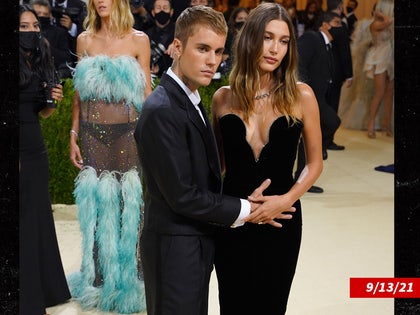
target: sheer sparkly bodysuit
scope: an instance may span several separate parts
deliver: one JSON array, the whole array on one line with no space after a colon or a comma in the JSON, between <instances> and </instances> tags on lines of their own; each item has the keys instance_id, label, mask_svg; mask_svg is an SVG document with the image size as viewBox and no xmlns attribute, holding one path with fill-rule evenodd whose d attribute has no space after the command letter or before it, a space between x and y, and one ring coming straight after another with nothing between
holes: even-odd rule
<instances>
[{"instance_id":1,"label":"sheer sparkly bodysuit","mask_svg":"<svg viewBox=\"0 0 420 315\"><path fill-rule=\"evenodd\" d=\"M74 76L74 84L80 98L79 130L80 146L84 167L75 180L75 197L78 208L78 217L82 234L82 262L81 271L68 276L68 281L73 297L80 302L84 309L98 308L103 311L123 313L135 313L145 309L144 286L140 264L138 244L141 222L142 191L138 170L139 163L135 141L133 136L143 100L145 85L145 76L136 59L129 56L110 57L105 55L86 56L79 61Z\"/></svg>"}]
</instances>

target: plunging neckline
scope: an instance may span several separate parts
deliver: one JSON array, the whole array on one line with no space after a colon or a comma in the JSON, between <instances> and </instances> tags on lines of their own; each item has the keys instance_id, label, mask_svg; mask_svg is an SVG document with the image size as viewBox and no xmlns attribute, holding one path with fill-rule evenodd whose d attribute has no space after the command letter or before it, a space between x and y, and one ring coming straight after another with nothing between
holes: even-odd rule
<instances>
[{"instance_id":1,"label":"plunging neckline","mask_svg":"<svg viewBox=\"0 0 420 315\"><path fill-rule=\"evenodd\" d=\"M282 118L283 118L287 117L283 115L276 118L272 122L267 130L267 140L263 145L260 151L256 155L256 150L254 150L254 149L247 139L248 130L244 121L236 114L232 113L228 113L220 118L221 119L227 116L233 116L239 119L241 122L245 132L244 139L252 153L255 163L258 163L260 159L262 153L266 146L269 144L270 140L270 136L271 130L273 125Z\"/></svg>"}]
</instances>

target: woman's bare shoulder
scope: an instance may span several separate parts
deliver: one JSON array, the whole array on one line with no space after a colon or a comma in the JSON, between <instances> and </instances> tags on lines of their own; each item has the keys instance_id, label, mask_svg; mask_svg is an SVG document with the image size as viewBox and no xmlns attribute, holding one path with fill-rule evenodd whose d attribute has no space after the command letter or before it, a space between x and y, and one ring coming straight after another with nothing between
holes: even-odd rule
<instances>
[{"instance_id":1,"label":"woman's bare shoulder","mask_svg":"<svg viewBox=\"0 0 420 315\"><path fill-rule=\"evenodd\" d=\"M309 100L310 99L315 97L314 93L311 87L306 83L302 82L298 82L297 85L297 89L298 89L301 101Z\"/></svg>"},{"instance_id":2,"label":"woman's bare shoulder","mask_svg":"<svg viewBox=\"0 0 420 315\"><path fill-rule=\"evenodd\" d=\"M136 41L145 42L149 42L149 39L147 34L142 31L141 31L134 29L133 28L130 34L132 39Z\"/></svg>"},{"instance_id":3,"label":"woman's bare shoulder","mask_svg":"<svg viewBox=\"0 0 420 315\"><path fill-rule=\"evenodd\" d=\"M222 116L231 108L232 100L232 92L230 88L230 86L222 86L214 93L213 98L213 110L217 112L217 116Z\"/></svg>"}]
</instances>

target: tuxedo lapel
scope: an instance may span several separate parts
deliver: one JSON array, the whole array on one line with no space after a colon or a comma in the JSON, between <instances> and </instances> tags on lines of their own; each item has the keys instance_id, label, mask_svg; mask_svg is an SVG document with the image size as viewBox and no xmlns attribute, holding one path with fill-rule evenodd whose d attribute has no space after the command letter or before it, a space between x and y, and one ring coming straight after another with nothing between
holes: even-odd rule
<instances>
[{"instance_id":1,"label":"tuxedo lapel","mask_svg":"<svg viewBox=\"0 0 420 315\"><path fill-rule=\"evenodd\" d=\"M213 171L221 181L221 169L218 151L216 141L213 130L211 126L211 123L208 117L201 101L200 102L198 106L203 116L206 126L206 133L205 131L206 139L206 146L208 157L209 165Z\"/></svg>"},{"instance_id":2,"label":"tuxedo lapel","mask_svg":"<svg viewBox=\"0 0 420 315\"><path fill-rule=\"evenodd\" d=\"M190 106L186 107L188 108L189 116L191 120L197 128L201 134L206 147L207 156L207 160L210 168L217 178L221 181L221 169L215 137L212 129L210 120L209 120L205 110L201 101L198 106L201 112L204 119L204 123L200 115L194 106L190 101Z\"/></svg>"},{"instance_id":3,"label":"tuxedo lapel","mask_svg":"<svg viewBox=\"0 0 420 315\"><path fill-rule=\"evenodd\" d=\"M166 88L175 99L175 103L179 104L186 112L188 118L197 129L205 145L207 156L203 161L207 160L210 168L218 180L221 182L221 170L217 147L212 127L201 101L198 107L199 107L204 119L205 123L204 122L197 110L183 90L170 76L163 74L161 79L160 84Z\"/></svg>"}]
</instances>

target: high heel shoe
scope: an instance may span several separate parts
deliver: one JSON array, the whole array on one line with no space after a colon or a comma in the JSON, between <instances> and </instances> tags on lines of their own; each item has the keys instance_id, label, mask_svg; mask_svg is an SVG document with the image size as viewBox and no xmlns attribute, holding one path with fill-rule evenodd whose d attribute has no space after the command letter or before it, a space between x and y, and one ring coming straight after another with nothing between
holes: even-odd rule
<instances>
[{"instance_id":1,"label":"high heel shoe","mask_svg":"<svg viewBox=\"0 0 420 315\"><path fill-rule=\"evenodd\" d=\"M391 129L390 128L386 128L384 131L385 135L389 137L393 137L393 133Z\"/></svg>"},{"instance_id":2,"label":"high heel shoe","mask_svg":"<svg viewBox=\"0 0 420 315\"><path fill-rule=\"evenodd\" d=\"M376 138L376 134L374 130L370 131L369 130L367 134L368 138L372 139Z\"/></svg>"}]
</instances>

